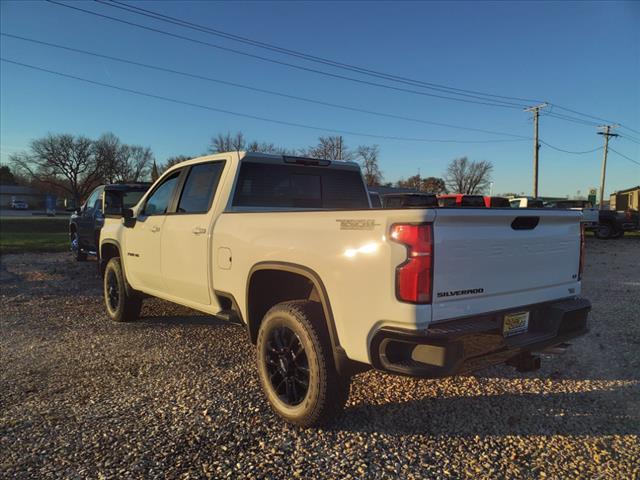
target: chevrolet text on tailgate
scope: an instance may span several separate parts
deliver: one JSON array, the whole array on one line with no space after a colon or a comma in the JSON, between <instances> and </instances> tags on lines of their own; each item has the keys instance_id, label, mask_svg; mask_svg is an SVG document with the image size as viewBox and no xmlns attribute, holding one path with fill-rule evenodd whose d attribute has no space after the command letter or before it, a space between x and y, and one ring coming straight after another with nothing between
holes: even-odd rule
<instances>
[{"instance_id":1,"label":"chevrolet text on tailgate","mask_svg":"<svg viewBox=\"0 0 640 480\"><path fill-rule=\"evenodd\" d=\"M134 208L122 211L122 218L107 218L100 234L100 254L107 314L117 322L137 319L144 295L155 296L243 324L256 349L258 374L265 394L273 409L286 420L304 427L328 421L341 410L347 400L351 375L372 367L388 372L430 378L474 371L490 365L506 363L526 372L540 367L537 353L585 333L590 302L580 297L583 241L579 212L545 209L438 208L372 209L364 181L357 164L275 155L236 152L198 158L175 165L162 175Z\"/></svg>"}]
</instances>

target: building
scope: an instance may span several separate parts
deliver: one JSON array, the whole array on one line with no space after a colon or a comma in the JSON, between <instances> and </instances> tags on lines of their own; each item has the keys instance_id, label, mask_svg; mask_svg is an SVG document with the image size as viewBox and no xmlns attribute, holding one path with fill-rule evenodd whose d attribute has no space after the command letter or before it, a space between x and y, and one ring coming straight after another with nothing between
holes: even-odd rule
<instances>
[{"instance_id":1,"label":"building","mask_svg":"<svg viewBox=\"0 0 640 480\"><path fill-rule=\"evenodd\" d=\"M624 211L631 210L636 211L640 211L640 185L615 192L610 195L610 210Z\"/></svg>"},{"instance_id":2,"label":"building","mask_svg":"<svg viewBox=\"0 0 640 480\"><path fill-rule=\"evenodd\" d=\"M42 193L31 187L11 185L0 185L0 208L9 208L13 201L24 201L32 208L44 208L47 195Z\"/></svg>"}]
</instances>

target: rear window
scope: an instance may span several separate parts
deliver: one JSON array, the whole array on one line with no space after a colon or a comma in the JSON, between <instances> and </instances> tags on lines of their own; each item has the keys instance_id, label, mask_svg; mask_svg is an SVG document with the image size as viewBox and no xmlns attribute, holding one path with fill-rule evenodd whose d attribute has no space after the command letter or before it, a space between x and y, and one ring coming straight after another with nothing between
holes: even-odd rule
<instances>
[{"instance_id":1,"label":"rear window","mask_svg":"<svg viewBox=\"0 0 640 480\"><path fill-rule=\"evenodd\" d=\"M369 208L368 196L359 171L309 166L279 165L246 162L242 164L233 200L233 206L250 207L337 209L364 209Z\"/></svg>"},{"instance_id":2,"label":"rear window","mask_svg":"<svg viewBox=\"0 0 640 480\"><path fill-rule=\"evenodd\" d=\"M130 208L136 205L142 197L146 191L128 191L123 194L122 199L122 203L124 208Z\"/></svg>"},{"instance_id":3,"label":"rear window","mask_svg":"<svg viewBox=\"0 0 640 480\"><path fill-rule=\"evenodd\" d=\"M438 198L437 202L440 207L447 207L456 206L456 198L454 197L448 197L444 198Z\"/></svg>"},{"instance_id":4,"label":"rear window","mask_svg":"<svg viewBox=\"0 0 640 480\"><path fill-rule=\"evenodd\" d=\"M407 195L390 196L386 198L385 205L388 208L396 208L400 207L405 208L409 208L434 207L438 205L435 195L429 195L409 194Z\"/></svg>"},{"instance_id":5,"label":"rear window","mask_svg":"<svg viewBox=\"0 0 640 480\"><path fill-rule=\"evenodd\" d=\"M508 199L501 197L491 197L490 202L491 209L492 208L509 208L512 206L511 205Z\"/></svg>"},{"instance_id":6,"label":"rear window","mask_svg":"<svg viewBox=\"0 0 640 480\"><path fill-rule=\"evenodd\" d=\"M484 198L481 196L477 196L465 195L464 197L463 195L461 202L461 206L466 207L485 207Z\"/></svg>"}]
</instances>

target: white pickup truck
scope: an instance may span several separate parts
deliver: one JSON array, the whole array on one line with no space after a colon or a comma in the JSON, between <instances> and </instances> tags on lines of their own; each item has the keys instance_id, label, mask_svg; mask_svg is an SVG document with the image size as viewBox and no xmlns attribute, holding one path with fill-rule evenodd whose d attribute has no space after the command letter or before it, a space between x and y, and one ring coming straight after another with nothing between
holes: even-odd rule
<instances>
[{"instance_id":1,"label":"white pickup truck","mask_svg":"<svg viewBox=\"0 0 640 480\"><path fill-rule=\"evenodd\" d=\"M196 158L176 165L162 175L134 208L106 221L100 235L100 260L104 275L104 297L108 315L117 322L137 319L144 296L158 297L243 324L256 348L259 377L269 403L286 421L306 426L325 422L341 410L347 400L351 375L371 367L392 373L432 378L469 372L504 362L526 372L540 366L536 353L587 332L588 301L580 297L583 243L578 212L544 209L429 208L373 209L357 164L286 156L236 152Z\"/></svg>"}]
</instances>

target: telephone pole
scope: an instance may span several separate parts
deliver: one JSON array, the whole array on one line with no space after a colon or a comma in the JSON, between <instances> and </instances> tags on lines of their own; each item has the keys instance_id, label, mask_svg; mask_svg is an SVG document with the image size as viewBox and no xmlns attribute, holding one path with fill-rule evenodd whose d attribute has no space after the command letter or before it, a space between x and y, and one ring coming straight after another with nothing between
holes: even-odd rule
<instances>
[{"instance_id":1,"label":"telephone pole","mask_svg":"<svg viewBox=\"0 0 640 480\"><path fill-rule=\"evenodd\" d=\"M540 109L547 107L547 103L543 103L536 106L530 107L523 109L526 111L533 112L534 128L534 148L533 171L533 197L536 198L538 197L538 180L539 150L540 146L538 138L539 138L538 132L539 114Z\"/></svg>"},{"instance_id":2,"label":"telephone pole","mask_svg":"<svg viewBox=\"0 0 640 480\"><path fill-rule=\"evenodd\" d=\"M602 210L603 208L604 194L606 171L607 156L608 150L608 145L609 137L616 137L620 135L613 133L612 134L612 130L618 126L616 125L605 125L598 127L603 130L596 133L604 136L604 147L600 189L599 196L599 209Z\"/></svg>"}]
</instances>

